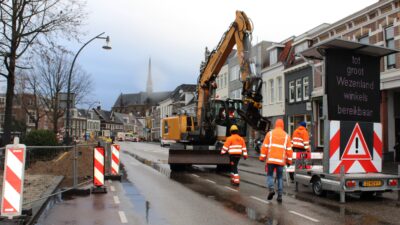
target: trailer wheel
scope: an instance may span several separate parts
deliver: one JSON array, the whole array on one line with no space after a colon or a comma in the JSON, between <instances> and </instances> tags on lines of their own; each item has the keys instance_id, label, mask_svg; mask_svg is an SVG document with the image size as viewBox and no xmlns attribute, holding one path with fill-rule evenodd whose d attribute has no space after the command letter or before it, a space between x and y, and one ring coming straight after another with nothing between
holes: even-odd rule
<instances>
[{"instance_id":1,"label":"trailer wheel","mask_svg":"<svg viewBox=\"0 0 400 225\"><path fill-rule=\"evenodd\" d=\"M312 186L313 193L318 196L325 196L327 192L325 191L327 190L323 190L322 185L321 179L318 177L317 177L313 179Z\"/></svg>"},{"instance_id":2,"label":"trailer wheel","mask_svg":"<svg viewBox=\"0 0 400 225\"><path fill-rule=\"evenodd\" d=\"M170 164L170 167L171 171L175 172L184 171L186 166L185 164Z\"/></svg>"}]
</instances>

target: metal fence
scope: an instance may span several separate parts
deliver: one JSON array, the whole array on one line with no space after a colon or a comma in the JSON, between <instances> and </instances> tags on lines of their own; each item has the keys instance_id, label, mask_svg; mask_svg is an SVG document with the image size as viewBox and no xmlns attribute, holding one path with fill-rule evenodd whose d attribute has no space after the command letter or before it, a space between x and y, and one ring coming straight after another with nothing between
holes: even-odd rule
<instances>
[{"instance_id":1,"label":"metal fence","mask_svg":"<svg viewBox=\"0 0 400 225\"><path fill-rule=\"evenodd\" d=\"M23 208L34 208L37 201L45 199L57 192L59 193L68 190L68 188L76 188L92 181L93 173L93 148L96 144L91 144L87 145L59 146L27 146L26 155L23 201ZM0 193L1 195L4 170L5 148L0 148Z\"/></svg>"}]
</instances>

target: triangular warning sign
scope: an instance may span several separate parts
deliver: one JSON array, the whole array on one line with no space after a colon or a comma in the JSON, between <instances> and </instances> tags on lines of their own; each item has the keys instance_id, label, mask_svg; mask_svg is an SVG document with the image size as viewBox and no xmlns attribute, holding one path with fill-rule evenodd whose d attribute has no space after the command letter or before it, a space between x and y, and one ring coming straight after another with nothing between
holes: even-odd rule
<instances>
[{"instance_id":1,"label":"triangular warning sign","mask_svg":"<svg viewBox=\"0 0 400 225\"><path fill-rule=\"evenodd\" d=\"M371 160L372 158L364 137L362 133L361 129L358 123L356 123L355 127L353 130L344 152L342 156L342 160Z\"/></svg>"}]
</instances>

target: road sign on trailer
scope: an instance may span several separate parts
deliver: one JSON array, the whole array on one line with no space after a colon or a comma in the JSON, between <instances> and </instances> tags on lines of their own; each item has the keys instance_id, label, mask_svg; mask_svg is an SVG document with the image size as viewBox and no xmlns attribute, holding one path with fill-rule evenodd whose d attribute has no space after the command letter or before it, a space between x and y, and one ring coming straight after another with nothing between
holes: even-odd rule
<instances>
[{"instance_id":1,"label":"road sign on trailer","mask_svg":"<svg viewBox=\"0 0 400 225\"><path fill-rule=\"evenodd\" d=\"M346 173L361 173L382 172L382 141L381 136L382 131L380 123L373 123L371 127L369 122L361 123L341 121L330 121L329 163L329 173L333 173L337 174L340 173L340 167L344 164ZM350 125L354 127L349 137L345 135ZM365 127L369 128L363 132L361 127ZM341 146L345 146L343 153L341 150ZM372 137L368 141L365 136ZM371 148L369 147L367 142L371 142Z\"/></svg>"},{"instance_id":2,"label":"road sign on trailer","mask_svg":"<svg viewBox=\"0 0 400 225\"><path fill-rule=\"evenodd\" d=\"M342 160L371 160L371 155L360 127L358 123L357 122L349 140L347 144L344 152L342 156Z\"/></svg>"},{"instance_id":3,"label":"road sign on trailer","mask_svg":"<svg viewBox=\"0 0 400 225\"><path fill-rule=\"evenodd\" d=\"M12 218L12 217L21 216L22 212L23 191L24 173L25 165L26 147L25 145L16 143L17 144L8 145L6 146L5 155L5 166L3 180L3 187L1 203L1 216Z\"/></svg>"}]
</instances>

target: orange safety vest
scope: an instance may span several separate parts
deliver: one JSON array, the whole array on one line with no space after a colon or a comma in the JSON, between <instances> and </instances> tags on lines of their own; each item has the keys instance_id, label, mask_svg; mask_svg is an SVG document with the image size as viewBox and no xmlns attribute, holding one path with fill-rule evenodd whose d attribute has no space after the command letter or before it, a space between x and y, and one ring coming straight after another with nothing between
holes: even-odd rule
<instances>
[{"instance_id":1,"label":"orange safety vest","mask_svg":"<svg viewBox=\"0 0 400 225\"><path fill-rule=\"evenodd\" d=\"M243 156L247 157L247 152L246 145L244 140L241 136L237 134L232 134L234 135L229 136L226 140L223 147L222 146L221 154L225 154L227 151L229 154L230 155L242 155L243 153Z\"/></svg>"},{"instance_id":2,"label":"orange safety vest","mask_svg":"<svg viewBox=\"0 0 400 225\"><path fill-rule=\"evenodd\" d=\"M310 151L310 143L309 136L308 132L306 128L302 126L299 126L294 132L292 136L292 144L294 148L298 148Z\"/></svg>"},{"instance_id":3,"label":"orange safety vest","mask_svg":"<svg viewBox=\"0 0 400 225\"><path fill-rule=\"evenodd\" d=\"M261 149L261 153L259 159L263 161L267 158L267 164L275 164L283 166L287 164L292 164L292 153L293 155L292 147L289 135L281 128L276 128L269 132L268 132L265 138Z\"/></svg>"}]
</instances>

